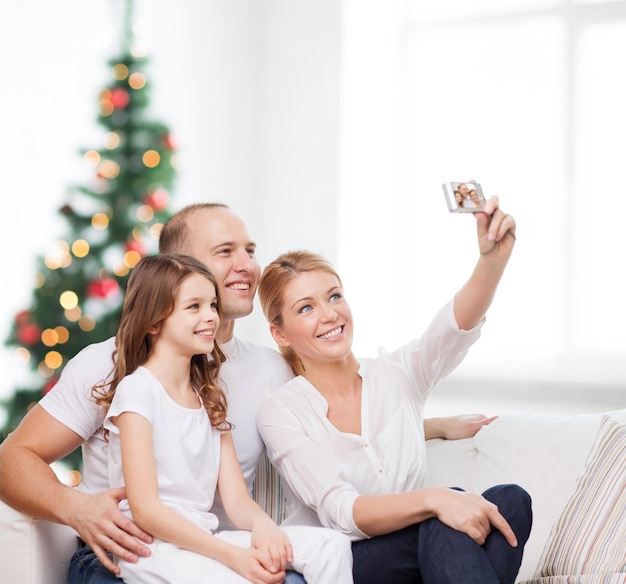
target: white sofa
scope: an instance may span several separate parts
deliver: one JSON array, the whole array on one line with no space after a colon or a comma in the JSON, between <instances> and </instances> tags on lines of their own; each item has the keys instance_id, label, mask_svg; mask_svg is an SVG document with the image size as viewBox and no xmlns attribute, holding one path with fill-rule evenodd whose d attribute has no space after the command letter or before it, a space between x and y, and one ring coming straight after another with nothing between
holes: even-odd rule
<instances>
[{"instance_id":1,"label":"white sofa","mask_svg":"<svg viewBox=\"0 0 626 584\"><path fill-rule=\"evenodd\" d=\"M626 584L626 409L615 412L569 416L503 415L472 439L457 441L429 440L429 484L461 487L472 492L480 492L495 484L513 482L521 485L532 495L534 521L518 580L530 584ZM60 584L65 582L69 558L76 542L76 534L69 528L28 517L0 503L0 563L3 581L24 584Z\"/></svg>"}]
</instances>

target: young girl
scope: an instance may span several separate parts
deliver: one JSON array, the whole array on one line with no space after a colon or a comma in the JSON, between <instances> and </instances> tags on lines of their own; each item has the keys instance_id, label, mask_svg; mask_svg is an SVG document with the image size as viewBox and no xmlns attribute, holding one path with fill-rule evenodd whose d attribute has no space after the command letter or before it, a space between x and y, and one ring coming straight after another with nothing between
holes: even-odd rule
<instances>
[{"instance_id":1,"label":"young girl","mask_svg":"<svg viewBox=\"0 0 626 584\"><path fill-rule=\"evenodd\" d=\"M119 506L139 527L154 536L150 556L133 563L117 560L125 584L157 582L175 584L206 582L275 584L283 581L287 567L302 573L309 584L351 582L351 556L348 538L331 530L300 527L281 530L249 496L233 446L227 414L226 397L216 382L224 356L214 339L220 319L216 279L200 261L180 254L145 258L133 269L128 285L116 341L116 362L112 373L105 383L94 387L96 402L107 410L104 427L108 435L109 479L112 488L125 485L127 498ZM242 531L218 532L218 519L211 511L216 488L231 522Z\"/></svg>"},{"instance_id":2,"label":"young girl","mask_svg":"<svg viewBox=\"0 0 626 584\"><path fill-rule=\"evenodd\" d=\"M462 361L470 346L478 339L484 319L514 246L515 220L501 211L494 196L476 216L480 255L472 276L436 316L422 337L391 353L381 352L377 359L357 359L352 352L353 320L337 271L319 255L305 251L284 253L266 267L259 284L259 298L272 335L297 376L283 387L269 391L257 417L268 455L295 496L288 499L286 524L323 525L345 533L352 539L354 583L359 584L399 583L450 584L513 584L520 565L523 548L531 530L530 496L518 485L498 485L479 495L444 487L423 488L426 469L426 451L423 430L423 408L429 392ZM372 318L385 318L384 284L373 278L372 284L380 287L381 301L372 311Z\"/></svg>"}]
</instances>

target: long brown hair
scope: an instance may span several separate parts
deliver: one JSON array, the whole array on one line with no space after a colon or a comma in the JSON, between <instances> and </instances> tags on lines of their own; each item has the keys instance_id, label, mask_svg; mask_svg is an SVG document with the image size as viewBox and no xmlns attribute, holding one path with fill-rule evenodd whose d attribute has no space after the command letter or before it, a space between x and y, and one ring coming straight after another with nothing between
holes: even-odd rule
<instances>
[{"instance_id":1,"label":"long brown hair","mask_svg":"<svg viewBox=\"0 0 626 584\"><path fill-rule=\"evenodd\" d=\"M92 387L92 395L98 405L104 407L104 415L108 411L117 387L121 380L146 362L153 352L154 336L148 332L173 312L177 292L182 282L192 274L198 274L208 279L214 285L218 301L218 313L221 317L218 286L215 277L203 263L192 257L179 254L165 254L142 259L133 270L128 281L120 322L115 341L114 369L105 381ZM227 403L225 395L217 382L221 365L226 359L216 340L210 360L206 354L194 355L191 360L191 381L193 388L197 391L208 414L212 426L227 429L233 427L226 420Z\"/></svg>"},{"instance_id":2,"label":"long brown hair","mask_svg":"<svg viewBox=\"0 0 626 584\"><path fill-rule=\"evenodd\" d=\"M336 277L341 285L341 279L332 264L320 255L306 250L300 250L283 253L265 268L259 282L258 293L262 309L266 319L271 324L281 328L283 321L282 313L284 301L284 290L291 281L303 272L320 271L326 272ZM279 347L280 351L291 367L295 375L304 375L304 367L300 358L291 347Z\"/></svg>"}]
</instances>

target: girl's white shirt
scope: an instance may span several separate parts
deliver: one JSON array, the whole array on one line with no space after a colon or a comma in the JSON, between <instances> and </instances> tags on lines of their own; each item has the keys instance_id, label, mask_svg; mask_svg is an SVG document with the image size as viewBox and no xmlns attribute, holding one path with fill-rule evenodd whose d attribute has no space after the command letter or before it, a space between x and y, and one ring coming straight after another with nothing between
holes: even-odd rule
<instances>
[{"instance_id":1,"label":"girl's white shirt","mask_svg":"<svg viewBox=\"0 0 626 584\"><path fill-rule=\"evenodd\" d=\"M112 488L124 486L124 479L122 471L120 437L118 428L113 422L116 417L125 412L132 412L145 418L152 427L152 438L160 501L207 531L215 531L219 524L218 518L210 511L213 505L219 470L221 446L220 431L211 426L208 415L198 398L197 408L183 407L174 401L154 375L146 367L139 367L135 372L125 377L118 386L103 425L109 431L108 468L109 483ZM127 499L120 502L120 510L132 518Z\"/></svg>"}]
</instances>

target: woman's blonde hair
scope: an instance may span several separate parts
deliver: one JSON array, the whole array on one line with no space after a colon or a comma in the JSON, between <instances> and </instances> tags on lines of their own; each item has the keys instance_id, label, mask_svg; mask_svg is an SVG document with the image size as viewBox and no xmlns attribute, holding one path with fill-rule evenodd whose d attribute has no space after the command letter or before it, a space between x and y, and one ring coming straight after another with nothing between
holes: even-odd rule
<instances>
[{"instance_id":1,"label":"woman's blonde hair","mask_svg":"<svg viewBox=\"0 0 626 584\"><path fill-rule=\"evenodd\" d=\"M198 274L208 279L214 285L218 301L218 314L221 318L218 287L215 277L203 263L192 257L179 254L166 254L142 259L133 270L128 281L120 322L115 341L114 367L107 379L92 388L92 395L98 405L103 407L105 416L111 403L117 387L123 378L132 373L152 355L155 337L150 331L170 315L174 308L176 295L182 282L192 274ZM197 391L208 414L212 426L230 430L231 424L226 421L227 404L225 395L217 382L221 365L226 359L216 340L210 360L206 354L194 355L191 361L191 381L193 388Z\"/></svg>"},{"instance_id":2,"label":"woman's blonde hair","mask_svg":"<svg viewBox=\"0 0 626 584\"><path fill-rule=\"evenodd\" d=\"M304 250L286 252L279 256L265 268L261 277L258 288L259 300L266 319L271 324L279 328L283 325L282 313L284 301L284 292L287 285L302 272L321 271L326 272L336 277L341 285L341 280L333 265L319 254ZM279 347L280 351L291 367L295 375L304 375L304 367L299 357L291 347Z\"/></svg>"}]
</instances>

